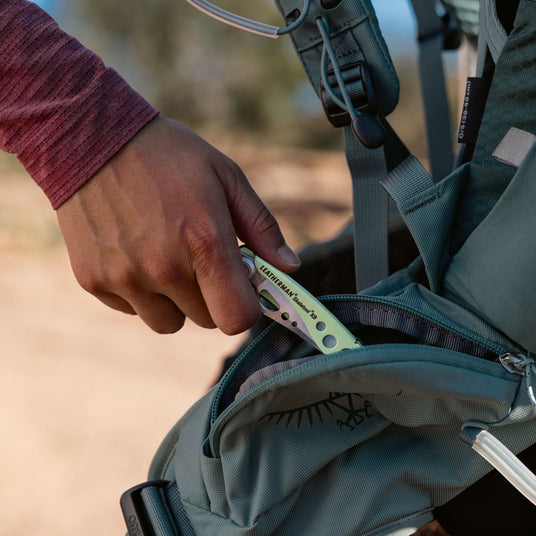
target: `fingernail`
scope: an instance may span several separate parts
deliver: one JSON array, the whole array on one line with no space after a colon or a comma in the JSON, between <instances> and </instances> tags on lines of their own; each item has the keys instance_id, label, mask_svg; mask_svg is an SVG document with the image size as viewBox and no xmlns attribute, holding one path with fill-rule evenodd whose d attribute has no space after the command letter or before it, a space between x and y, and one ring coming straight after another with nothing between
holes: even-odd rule
<instances>
[{"instance_id":1,"label":"fingernail","mask_svg":"<svg viewBox=\"0 0 536 536\"><path fill-rule=\"evenodd\" d=\"M297 254L286 244L276 251L280 257L285 264L291 267L297 267L301 265L301 262Z\"/></svg>"}]
</instances>

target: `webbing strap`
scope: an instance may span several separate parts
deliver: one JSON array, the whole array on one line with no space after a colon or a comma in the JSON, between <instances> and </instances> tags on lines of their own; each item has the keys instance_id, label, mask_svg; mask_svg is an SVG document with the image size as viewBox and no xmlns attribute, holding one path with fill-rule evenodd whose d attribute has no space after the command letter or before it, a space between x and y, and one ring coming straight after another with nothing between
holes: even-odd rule
<instances>
[{"instance_id":1,"label":"webbing strap","mask_svg":"<svg viewBox=\"0 0 536 536\"><path fill-rule=\"evenodd\" d=\"M365 149L356 139L348 125L344 130L345 152L349 169L352 177L354 224L354 249L357 292L371 286L388 275L388 249L389 199L385 191L380 185L379 181L387 175L387 169L385 157L385 146L377 149Z\"/></svg>"},{"instance_id":2,"label":"webbing strap","mask_svg":"<svg viewBox=\"0 0 536 536\"><path fill-rule=\"evenodd\" d=\"M452 170L453 164L452 136L450 126L450 116L442 56L445 38L444 25L435 8L435 2L431 0L411 0L417 21L418 27L419 59L419 72L424 106L428 148L432 178L437 181L449 174Z\"/></svg>"},{"instance_id":3,"label":"webbing strap","mask_svg":"<svg viewBox=\"0 0 536 536\"><path fill-rule=\"evenodd\" d=\"M400 206L405 206L412 199L420 193L425 191L433 185L433 180L429 174L415 156L410 155L387 175L381 182L395 202Z\"/></svg>"},{"instance_id":4,"label":"webbing strap","mask_svg":"<svg viewBox=\"0 0 536 536\"><path fill-rule=\"evenodd\" d=\"M147 487L142 490L141 495L149 521L150 521L155 536L178 536L180 535L170 521L171 517L166 502L164 489L157 487ZM182 532L180 536L185 536Z\"/></svg>"},{"instance_id":5,"label":"webbing strap","mask_svg":"<svg viewBox=\"0 0 536 536\"><path fill-rule=\"evenodd\" d=\"M354 225L354 250L356 290L360 291L373 285L388 275L388 211L389 203L387 195L378 182L386 175L385 146L375 149L365 148L356 138L351 128L348 124L343 130L344 134L345 153L352 180ZM330 44L338 59L342 58L352 66L358 66L365 60L362 51L350 34L343 33L330 38ZM352 68L343 72L342 82L353 103L368 100L367 88L360 70L358 76L352 74ZM333 91L323 94L323 102L326 111L332 107L330 93L336 96L342 90L335 84Z\"/></svg>"},{"instance_id":6,"label":"webbing strap","mask_svg":"<svg viewBox=\"0 0 536 536\"><path fill-rule=\"evenodd\" d=\"M431 290L439 293L441 286L441 275L446 261L445 254L448 237L449 226L445 223L453 216L451 208L454 204L457 188L443 189L441 182L434 183L430 175L412 154L389 173L382 183L396 204L415 241L425 265L426 272ZM458 184L464 176L460 175L454 179Z\"/></svg>"},{"instance_id":7,"label":"webbing strap","mask_svg":"<svg viewBox=\"0 0 536 536\"><path fill-rule=\"evenodd\" d=\"M185 512L176 483L161 480L157 481L151 481L134 487L124 493L121 498L121 506L128 530L128 536L195 536L195 533Z\"/></svg>"},{"instance_id":8,"label":"webbing strap","mask_svg":"<svg viewBox=\"0 0 536 536\"><path fill-rule=\"evenodd\" d=\"M480 1L480 23L479 46L479 55L482 63L485 56L485 49L489 50L494 62L496 63L508 38L508 35L501 22L497 14L496 6L494 0Z\"/></svg>"},{"instance_id":9,"label":"webbing strap","mask_svg":"<svg viewBox=\"0 0 536 536\"><path fill-rule=\"evenodd\" d=\"M375 284L388 275L388 214L389 202L388 197L378 182L387 174L385 154L385 146L375 149L366 148L357 140L349 124L343 127L344 137L345 153L352 180L354 225L354 251L356 288L358 292ZM363 73L360 69L358 76L352 74L353 66L360 66L365 60L362 50L351 34L345 32L331 36L324 36L324 51L328 45L327 38L338 61L352 67L342 72L342 82L355 108L361 108L357 103L365 99L364 109L369 106L370 90L363 78ZM337 96L341 90L340 83L334 84L331 92L322 93L323 102L326 112L332 107L331 96ZM348 112L353 116L352 110L347 108Z\"/></svg>"},{"instance_id":10,"label":"webbing strap","mask_svg":"<svg viewBox=\"0 0 536 536\"><path fill-rule=\"evenodd\" d=\"M349 123L358 117L372 120L375 127L382 124L376 114L384 117L394 109L398 100L398 80L384 41L370 0L356 0L332 3L313 0L308 16L304 23L291 34L296 49L313 86L319 94L327 116L331 123L338 127L344 127L345 151L353 182L356 274L356 284L358 291L376 283L388 274L388 198L378 181L386 176L387 167L384 147L377 149L366 149L354 138ZM287 22L292 21L292 15L301 9L302 0L275 0ZM355 127L358 133L362 134L357 121ZM369 141L368 136L361 136L362 141ZM364 131L371 125L365 121Z\"/></svg>"}]
</instances>

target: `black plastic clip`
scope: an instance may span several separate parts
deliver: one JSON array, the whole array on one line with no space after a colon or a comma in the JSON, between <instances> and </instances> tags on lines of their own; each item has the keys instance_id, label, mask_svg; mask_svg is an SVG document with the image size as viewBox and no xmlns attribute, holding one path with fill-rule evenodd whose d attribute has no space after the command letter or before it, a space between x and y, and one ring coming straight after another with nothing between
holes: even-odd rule
<instances>
[{"instance_id":1,"label":"black plastic clip","mask_svg":"<svg viewBox=\"0 0 536 536\"><path fill-rule=\"evenodd\" d=\"M336 127L351 125L354 136L367 148L377 148L383 144L385 132L382 122L378 115L379 108L366 62L362 61L341 66L340 70L346 87L352 99L352 104L358 115L352 122L349 112L343 109L330 99L329 94L321 81L319 94L324 112L332 125ZM334 70L330 69L327 74L331 90L338 96L340 92ZM359 87L359 91L352 91L352 85Z\"/></svg>"},{"instance_id":2,"label":"black plastic clip","mask_svg":"<svg viewBox=\"0 0 536 536\"><path fill-rule=\"evenodd\" d=\"M378 107L371 81L368 68L365 62L362 61L340 66L340 69L344 82L352 98L352 104L356 110L371 115L376 115L378 112ZM320 85L319 96L325 113L328 119L333 126L338 127L349 125L351 121L350 113L340 107L330 99L329 94L321 81ZM340 92L334 70L330 69L327 74L330 88L335 94L339 96ZM360 84L359 96L356 94L352 95L351 86L354 84Z\"/></svg>"},{"instance_id":3,"label":"black plastic clip","mask_svg":"<svg viewBox=\"0 0 536 536\"><path fill-rule=\"evenodd\" d=\"M128 531L128 536L156 536L147 515L141 496L142 490L149 487L165 488L170 482L163 480L151 481L136 486L124 492L121 497L120 504Z\"/></svg>"}]
</instances>

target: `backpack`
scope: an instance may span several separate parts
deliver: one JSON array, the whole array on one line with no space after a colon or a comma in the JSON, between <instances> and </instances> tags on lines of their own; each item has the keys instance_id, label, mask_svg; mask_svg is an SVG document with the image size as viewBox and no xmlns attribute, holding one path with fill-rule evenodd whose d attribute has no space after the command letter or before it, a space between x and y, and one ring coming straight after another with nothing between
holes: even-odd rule
<instances>
[{"instance_id":1,"label":"backpack","mask_svg":"<svg viewBox=\"0 0 536 536\"><path fill-rule=\"evenodd\" d=\"M509 33L498 16L502 2L484 1L480 7L477 76L469 79L460 132L462 148L452 171L448 147L436 137L432 119L446 111L441 91L427 91L432 175L409 153L385 119L398 103L398 80L370 0L275 0L287 25L283 30L245 20L201 0L187 0L213 16L262 34L290 33L311 83L316 87L329 120L344 131L346 153L354 186L353 248L357 292L317 298L361 343L326 354L278 322L263 323L213 388L186 413L164 439L152 462L148 481L125 492L120 501L130 536L410 535L434 518L434 511L456 499L495 468L530 501L536 504L536 478L516 456L536 442L536 401L533 390L536 306L531 290L536 256L532 243L533 201L536 197L536 101L534 97L536 25L536 2L521 0ZM414 0L415 11L420 15L421 69L425 85L438 88L442 75L438 59L445 42L457 39L451 18L439 18L431 2ZM393 238L392 203L403 220L402 236L411 235L419 255L404 267L389 268L387 249ZM349 232L321 248L328 266L331 252L347 248ZM469 15L475 2L451 0L448 4ZM303 316L304 305L292 311Z\"/></svg>"}]
</instances>

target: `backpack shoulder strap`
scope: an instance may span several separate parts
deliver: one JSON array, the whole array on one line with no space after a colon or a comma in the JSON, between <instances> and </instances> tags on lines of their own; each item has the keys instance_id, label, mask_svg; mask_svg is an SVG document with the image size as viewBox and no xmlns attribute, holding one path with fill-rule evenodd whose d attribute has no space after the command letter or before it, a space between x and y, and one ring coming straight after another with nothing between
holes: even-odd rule
<instances>
[{"instance_id":1,"label":"backpack shoulder strap","mask_svg":"<svg viewBox=\"0 0 536 536\"><path fill-rule=\"evenodd\" d=\"M398 104L399 82L370 0L315 0L304 22L291 33L293 43L311 83L317 92L328 120L335 126L343 128L346 157L352 178L354 219L354 254L356 270L356 286L358 291L371 286L388 275L388 247L389 199L379 183L393 165L392 161L407 153L396 136L392 136L385 118ZM291 23L300 11L302 0L275 0L287 24Z\"/></svg>"},{"instance_id":2,"label":"backpack shoulder strap","mask_svg":"<svg viewBox=\"0 0 536 536\"><path fill-rule=\"evenodd\" d=\"M494 63L496 64L499 57L508 38L508 34L497 14L496 4L496 0L488 1L480 1L480 11L478 60L477 69L479 75L482 72L486 55L489 50Z\"/></svg>"}]
</instances>

